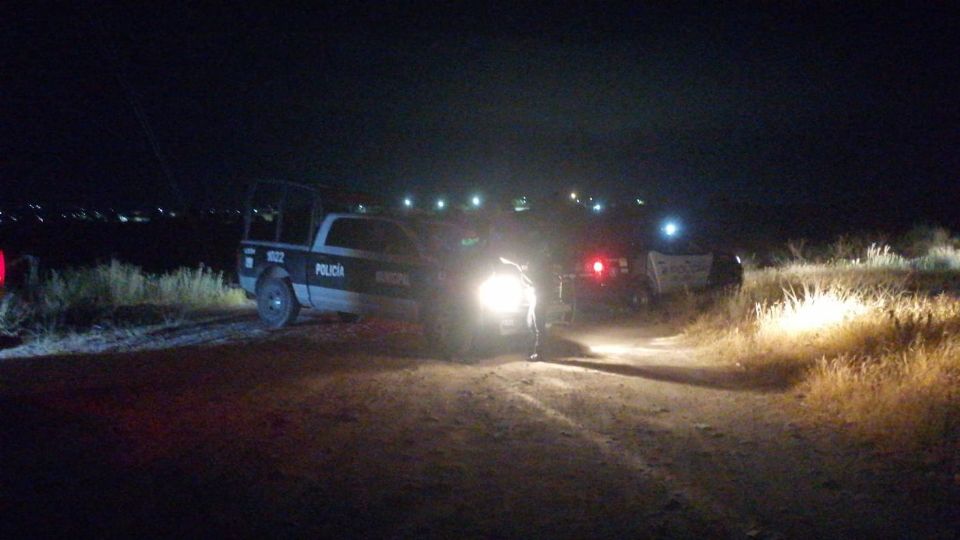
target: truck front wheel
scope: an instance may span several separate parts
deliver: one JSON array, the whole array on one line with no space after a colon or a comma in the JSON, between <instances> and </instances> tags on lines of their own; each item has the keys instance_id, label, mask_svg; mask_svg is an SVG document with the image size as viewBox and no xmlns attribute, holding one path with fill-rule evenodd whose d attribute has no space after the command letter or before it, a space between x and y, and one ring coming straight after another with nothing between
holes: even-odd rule
<instances>
[{"instance_id":1,"label":"truck front wheel","mask_svg":"<svg viewBox=\"0 0 960 540\"><path fill-rule=\"evenodd\" d=\"M276 278L266 278L257 290L257 307L259 316L265 325L270 328L280 328L288 325L295 321L300 309L300 305L288 281Z\"/></svg>"},{"instance_id":2,"label":"truck front wheel","mask_svg":"<svg viewBox=\"0 0 960 540\"><path fill-rule=\"evenodd\" d=\"M424 319L424 334L430 349L444 360L461 359L471 352L478 324L469 316L467 308L448 301L440 301L430 311Z\"/></svg>"}]
</instances>

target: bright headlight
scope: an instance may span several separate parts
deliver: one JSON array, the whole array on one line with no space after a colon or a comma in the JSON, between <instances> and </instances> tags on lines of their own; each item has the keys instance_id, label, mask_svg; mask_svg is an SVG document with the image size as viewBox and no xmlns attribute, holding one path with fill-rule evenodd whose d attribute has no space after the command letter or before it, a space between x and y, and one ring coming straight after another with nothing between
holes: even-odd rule
<instances>
[{"instance_id":1,"label":"bright headlight","mask_svg":"<svg viewBox=\"0 0 960 540\"><path fill-rule=\"evenodd\" d=\"M523 299L523 286L518 276L492 275L479 286L479 300L483 306L493 311L506 312L518 309Z\"/></svg>"}]
</instances>

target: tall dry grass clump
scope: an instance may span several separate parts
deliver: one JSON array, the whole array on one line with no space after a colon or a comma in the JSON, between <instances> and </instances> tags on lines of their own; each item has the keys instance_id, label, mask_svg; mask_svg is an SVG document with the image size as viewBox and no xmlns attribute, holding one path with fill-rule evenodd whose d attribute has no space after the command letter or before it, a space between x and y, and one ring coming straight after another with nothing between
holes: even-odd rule
<instances>
[{"instance_id":1,"label":"tall dry grass clump","mask_svg":"<svg viewBox=\"0 0 960 540\"><path fill-rule=\"evenodd\" d=\"M155 322L195 310L236 306L247 302L243 291L226 283L223 274L203 267L192 269L183 268L161 275L145 273L141 268L114 260L108 264L62 271L53 271L32 290L7 295L0 306L0 332L48 337L63 330L80 331L103 325L132 325Z\"/></svg>"},{"instance_id":2,"label":"tall dry grass clump","mask_svg":"<svg viewBox=\"0 0 960 540\"><path fill-rule=\"evenodd\" d=\"M46 310L57 311L85 306L108 308L143 305L172 306L193 309L237 305L246 300L243 292L226 284L222 272L215 272L202 266L195 269L181 268L169 273L158 275L145 273L141 268L114 260L110 263L89 268L74 269L61 272L53 271L41 285L36 297Z\"/></svg>"},{"instance_id":3,"label":"tall dry grass clump","mask_svg":"<svg viewBox=\"0 0 960 540\"><path fill-rule=\"evenodd\" d=\"M807 377L808 401L815 411L821 411L850 423L860 431L899 445L919 444L925 446L937 445L946 439L957 437L960 425L960 339L952 338L936 344L915 343L902 350L893 350L874 356L842 355L832 358L823 357Z\"/></svg>"},{"instance_id":4,"label":"tall dry grass clump","mask_svg":"<svg viewBox=\"0 0 960 540\"><path fill-rule=\"evenodd\" d=\"M900 444L912 443L935 444L960 435L960 286L960 254L954 246L932 245L923 256L906 258L887 246L870 245L859 257L815 262L793 262L774 268L748 271L742 289L722 299L686 329L688 335L703 342L710 355L803 388L812 413L838 419L865 434Z\"/></svg>"},{"instance_id":5,"label":"tall dry grass clump","mask_svg":"<svg viewBox=\"0 0 960 540\"><path fill-rule=\"evenodd\" d=\"M28 311L22 302L12 295L6 295L0 299L0 336L5 337L17 336L21 331L29 315Z\"/></svg>"}]
</instances>

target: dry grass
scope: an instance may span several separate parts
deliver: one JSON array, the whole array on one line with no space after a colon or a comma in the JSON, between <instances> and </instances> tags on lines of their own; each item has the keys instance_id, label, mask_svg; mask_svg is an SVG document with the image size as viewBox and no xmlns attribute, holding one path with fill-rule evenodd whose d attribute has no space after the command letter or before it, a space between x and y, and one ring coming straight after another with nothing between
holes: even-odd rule
<instances>
[{"instance_id":1,"label":"dry grass","mask_svg":"<svg viewBox=\"0 0 960 540\"><path fill-rule=\"evenodd\" d=\"M778 377L802 388L814 415L833 418L853 427L857 432L895 444L937 444L960 435L960 297L955 295L960 278L960 251L949 245L931 246L923 257L905 258L886 246L870 245L862 258L838 259L822 262L793 262L778 267L747 272L743 289L718 301L711 309L687 326L686 334L706 345L710 355L763 374Z\"/></svg>"},{"instance_id":2,"label":"dry grass","mask_svg":"<svg viewBox=\"0 0 960 540\"><path fill-rule=\"evenodd\" d=\"M60 272L52 272L48 279L42 283L38 298L45 309L62 310L78 306L90 305L110 308L148 304L166 306L179 306L193 309L209 307L236 305L244 301L243 292L226 284L221 273L201 267L195 269L181 268L170 273L159 275L146 274L138 267L114 261L109 264Z\"/></svg>"},{"instance_id":3,"label":"dry grass","mask_svg":"<svg viewBox=\"0 0 960 540\"><path fill-rule=\"evenodd\" d=\"M23 303L18 300L15 296L9 294L0 299L0 336L16 336L21 330L28 317L29 313Z\"/></svg>"},{"instance_id":4,"label":"dry grass","mask_svg":"<svg viewBox=\"0 0 960 540\"><path fill-rule=\"evenodd\" d=\"M144 273L141 268L113 260L110 264L50 273L35 290L23 291L21 295L9 295L0 306L0 331L10 334L20 333L36 339L46 339L79 331L88 332L101 327L133 326L174 320L189 311L236 306L246 302L244 291L226 284L222 274L203 267L194 269L182 268L166 274L159 275Z\"/></svg>"},{"instance_id":5,"label":"dry grass","mask_svg":"<svg viewBox=\"0 0 960 540\"><path fill-rule=\"evenodd\" d=\"M851 423L858 431L872 435L894 444L934 446L957 434L960 421L960 339L951 339L932 346L917 343L899 351L893 351L870 357L847 355L821 359L809 374L806 383L809 388L808 402L814 409Z\"/></svg>"}]
</instances>

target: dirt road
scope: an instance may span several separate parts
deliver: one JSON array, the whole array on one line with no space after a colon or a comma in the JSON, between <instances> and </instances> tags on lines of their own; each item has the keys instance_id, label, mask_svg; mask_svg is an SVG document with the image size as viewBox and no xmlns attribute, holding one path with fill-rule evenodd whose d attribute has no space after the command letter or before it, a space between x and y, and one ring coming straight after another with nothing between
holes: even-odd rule
<instances>
[{"instance_id":1,"label":"dirt road","mask_svg":"<svg viewBox=\"0 0 960 540\"><path fill-rule=\"evenodd\" d=\"M708 364L668 331L633 320L615 320L558 329L550 362L529 363L518 353L501 354L465 364L424 359L423 345L414 326L380 321L349 325L311 319L284 331L265 333L247 315L193 329L200 342L164 336L176 348L0 360L0 538L44 535L296 537L683 538L955 538L960 495L955 478L937 466L907 465L838 432L795 424L788 410L803 405L797 394Z\"/></svg>"}]
</instances>

